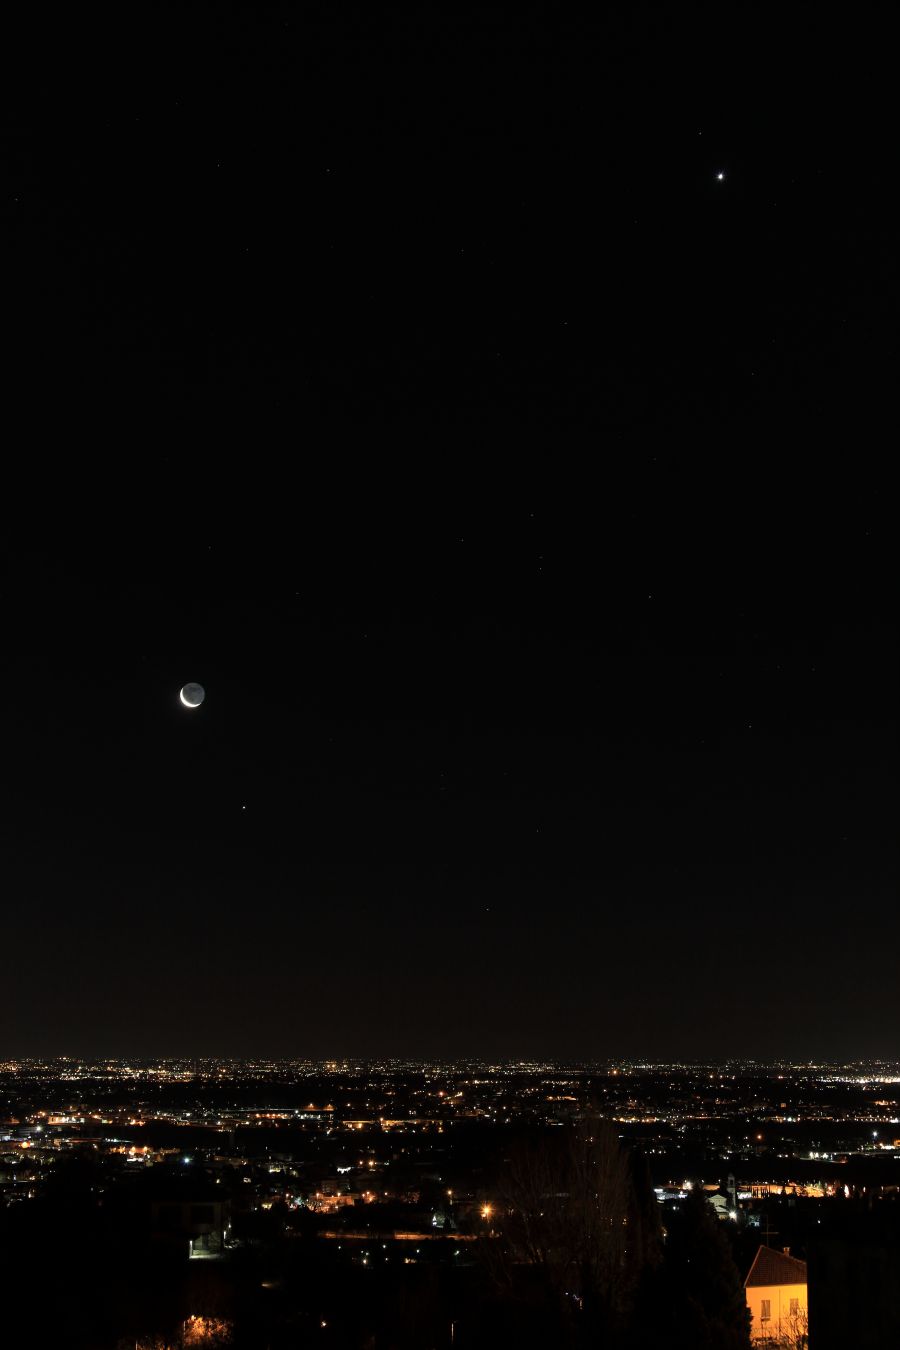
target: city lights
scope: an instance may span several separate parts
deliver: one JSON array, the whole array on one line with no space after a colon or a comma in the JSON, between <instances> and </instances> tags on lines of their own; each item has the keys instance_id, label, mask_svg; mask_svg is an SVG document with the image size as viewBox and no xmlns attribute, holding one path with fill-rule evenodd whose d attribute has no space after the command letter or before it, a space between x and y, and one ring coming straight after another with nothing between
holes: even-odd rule
<instances>
[{"instance_id":1,"label":"city lights","mask_svg":"<svg viewBox=\"0 0 900 1350\"><path fill-rule=\"evenodd\" d=\"M347 1061L327 1067L309 1060L83 1062L20 1059L0 1067L0 1092L30 1102L29 1109L0 1123L0 1203L14 1208L45 1194L54 1170L89 1154L103 1176L103 1197L116 1190L125 1174L147 1184L147 1240L192 1262L228 1263L252 1234L258 1215L287 1235L302 1220L318 1242L377 1282L377 1271L446 1262L465 1270L479 1243L503 1243L516 1224L516 1205L499 1205L489 1190L502 1176L482 1174L482 1159L497 1154L496 1140L511 1125L535 1139L584 1137L593 1148L607 1126L624 1147L637 1140L653 1178L653 1194L662 1221L689 1206L699 1189L713 1214L738 1234L764 1235L776 1202L829 1208L838 1198L875 1200L896 1181L864 1169L900 1160L900 1073L893 1063L810 1065L610 1063ZM225 1345L230 1332L224 1320L197 1310L188 1317L180 1334L183 1345ZM443 1141L460 1131L483 1140L467 1164L456 1160ZM284 1287L280 1274L264 1272L259 1287L272 1297ZM701 1177L684 1166L685 1157L705 1157ZM326 1309L318 1322L323 1333L334 1324ZM191 1140L189 1152L177 1144L181 1130ZM781 1232L793 1209L777 1218ZM547 1218L542 1204L533 1221Z\"/></svg>"}]
</instances>

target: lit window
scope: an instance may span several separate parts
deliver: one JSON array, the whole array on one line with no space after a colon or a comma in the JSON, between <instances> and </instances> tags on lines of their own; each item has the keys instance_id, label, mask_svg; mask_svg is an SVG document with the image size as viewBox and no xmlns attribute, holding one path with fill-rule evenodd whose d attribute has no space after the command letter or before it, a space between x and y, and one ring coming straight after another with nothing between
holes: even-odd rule
<instances>
[{"instance_id":1,"label":"lit window","mask_svg":"<svg viewBox=\"0 0 900 1350\"><path fill-rule=\"evenodd\" d=\"M768 1298L761 1300L761 1322L768 1322L771 1318L771 1302Z\"/></svg>"}]
</instances>

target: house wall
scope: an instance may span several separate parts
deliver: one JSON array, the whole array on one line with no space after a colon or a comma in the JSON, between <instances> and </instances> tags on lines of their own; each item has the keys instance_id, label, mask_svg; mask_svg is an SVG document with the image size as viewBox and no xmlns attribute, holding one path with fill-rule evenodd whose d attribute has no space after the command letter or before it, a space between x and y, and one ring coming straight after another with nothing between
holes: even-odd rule
<instances>
[{"instance_id":1,"label":"house wall","mask_svg":"<svg viewBox=\"0 0 900 1350\"><path fill-rule=\"evenodd\" d=\"M808 1314L807 1283L786 1285L745 1287L746 1300L752 1315L751 1336L755 1343L768 1338L783 1336L804 1329ZM802 1322L802 1328L793 1326L790 1312L791 1300L797 1298L799 1305L799 1318ZM763 1300L770 1300L770 1321L763 1323L761 1317Z\"/></svg>"}]
</instances>

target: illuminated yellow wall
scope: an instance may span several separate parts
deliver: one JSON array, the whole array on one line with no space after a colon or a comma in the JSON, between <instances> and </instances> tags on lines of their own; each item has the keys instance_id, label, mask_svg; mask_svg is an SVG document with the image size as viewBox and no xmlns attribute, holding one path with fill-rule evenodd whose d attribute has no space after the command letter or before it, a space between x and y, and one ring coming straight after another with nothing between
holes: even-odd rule
<instances>
[{"instance_id":1,"label":"illuminated yellow wall","mask_svg":"<svg viewBox=\"0 0 900 1350\"><path fill-rule=\"evenodd\" d=\"M786 1285L745 1287L746 1300L752 1315L751 1336L755 1342L774 1337L793 1335L806 1330L808 1316L807 1283ZM762 1302L768 1299L770 1306L770 1320L762 1323ZM791 1299L798 1299L798 1313L794 1318L791 1314Z\"/></svg>"}]
</instances>

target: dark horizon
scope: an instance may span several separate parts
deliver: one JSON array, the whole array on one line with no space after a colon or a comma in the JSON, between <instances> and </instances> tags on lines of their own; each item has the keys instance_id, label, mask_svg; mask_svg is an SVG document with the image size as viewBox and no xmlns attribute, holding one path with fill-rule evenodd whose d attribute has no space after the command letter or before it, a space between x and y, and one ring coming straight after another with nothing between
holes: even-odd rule
<instances>
[{"instance_id":1,"label":"dark horizon","mask_svg":"<svg viewBox=\"0 0 900 1350\"><path fill-rule=\"evenodd\" d=\"M317 1056L301 1054L168 1053L122 1054L88 1053L83 1048L78 1051L8 1055L3 1065L74 1063L89 1067L113 1064L140 1066L217 1063L221 1064L280 1066L309 1065L324 1071L339 1073L345 1070L385 1068L389 1072L410 1067L458 1069L463 1066L507 1068L545 1066L588 1073L606 1068L615 1073L651 1069L688 1071L712 1067L767 1071L787 1066L800 1070L826 1067L849 1070L876 1065L898 1067L897 1058L877 1055L833 1059L781 1056L767 1058L755 1056L655 1058L638 1054L630 1056L549 1056L524 1054L496 1056L461 1053L457 1055L339 1055Z\"/></svg>"}]
</instances>

